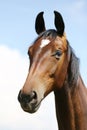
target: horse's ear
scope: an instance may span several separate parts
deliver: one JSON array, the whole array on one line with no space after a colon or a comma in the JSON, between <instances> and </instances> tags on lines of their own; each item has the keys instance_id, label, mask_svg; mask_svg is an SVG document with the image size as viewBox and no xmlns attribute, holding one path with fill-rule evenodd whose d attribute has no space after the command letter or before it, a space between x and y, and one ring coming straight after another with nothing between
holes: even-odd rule
<instances>
[{"instance_id":1,"label":"horse's ear","mask_svg":"<svg viewBox=\"0 0 87 130\"><path fill-rule=\"evenodd\" d=\"M43 13L45 12L41 12L37 15L35 23L35 29L37 33L38 34L39 34L46 30L45 27L44 19L43 18Z\"/></svg>"},{"instance_id":2,"label":"horse's ear","mask_svg":"<svg viewBox=\"0 0 87 130\"><path fill-rule=\"evenodd\" d=\"M57 30L58 35L62 36L63 35L65 26L64 23L63 19L60 13L56 11L54 11L55 17L54 23Z\"/></svg>"}]
</instances>

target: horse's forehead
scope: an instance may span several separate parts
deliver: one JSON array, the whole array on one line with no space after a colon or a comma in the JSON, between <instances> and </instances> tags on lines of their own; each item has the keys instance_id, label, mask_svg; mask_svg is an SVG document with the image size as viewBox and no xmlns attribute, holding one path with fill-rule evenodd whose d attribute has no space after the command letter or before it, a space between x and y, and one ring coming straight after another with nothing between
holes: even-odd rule
<instances>
[{"instance_id":1,"label":"horse's forehead","mask_svg":"<svg viewBox=\"0 0 87 130\"><path fill-rule=\"evenodd\" d=\"M61 37L57 36L56 37L52 38L54 37L44 37L46 38L40 37L33 45L33 47L38 49L38 48L42 49L46 47L46 46L50 44L50 46L48 46L53 48L53 45L55 47L56 45L59 49L61 47L62 48L66 48L67 46L66 37L65 36ZM52 45L52 46L51 47L51 45Z\"/></svg>"},{"instance_id":2,"label":"horse's forehead","mask_svg":"<svg viewBox=\"0 0 87 130\"><path fill-rule=\"evenodd\" d=\"M49 44L51 41L48 39L42 39L40 44L40 48L42 48Z\"/></svg>"}]
</instances>

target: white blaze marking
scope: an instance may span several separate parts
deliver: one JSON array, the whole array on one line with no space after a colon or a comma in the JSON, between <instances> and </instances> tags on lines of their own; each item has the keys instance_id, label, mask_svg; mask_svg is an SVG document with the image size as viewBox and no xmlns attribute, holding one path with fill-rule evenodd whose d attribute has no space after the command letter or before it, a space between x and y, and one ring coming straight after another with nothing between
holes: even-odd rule
<instances>
[{"instance_id":1,"label":"white blaze marking","mask_svg":"<svg viewBox=\"0 0 87 130\"><path fill-rule=\"evenodd\" d=\"M43 39L41 42L40 48L41 47L42 48L50 43L50 40L46 39Z\"/></svg>"}]
</instances>

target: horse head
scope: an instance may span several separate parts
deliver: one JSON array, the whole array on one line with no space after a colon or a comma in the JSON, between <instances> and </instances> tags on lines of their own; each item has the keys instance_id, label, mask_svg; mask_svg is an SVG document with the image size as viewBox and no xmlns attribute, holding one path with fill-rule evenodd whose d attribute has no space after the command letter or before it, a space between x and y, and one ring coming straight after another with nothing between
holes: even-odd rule
<instances>
[{"instance_id":1,"label":"horse head","mask_svg":"<svg viewBox=\"0 0 87 130\"><path fill-rule=\"evenodd\" d=\"M26 79L25 83L23 87L20 91L18 97L18 99L24 111L31 113L33 113L37 111L41 103L41 102L50 92L55 91L62 88L63 85L68 71L68 67L71 62L71 66L73 66L72 61L70 61L70 57L71 53L69 45L66 38L64 30L65 28L64 22L62 17L61 14L55 11L54 10L55 19L54 21L56 29L54 30L55 29L46 30L44 21L43 16L43 12L39 13L36 18L35 27L37 34L39 35L32 45L30 46L28 50L28 54L30 59L30 65L28 75ZM69 70L71 70L70 68ZM72 57L73 59L73 56Z\"/></svg>"}]
</instances>

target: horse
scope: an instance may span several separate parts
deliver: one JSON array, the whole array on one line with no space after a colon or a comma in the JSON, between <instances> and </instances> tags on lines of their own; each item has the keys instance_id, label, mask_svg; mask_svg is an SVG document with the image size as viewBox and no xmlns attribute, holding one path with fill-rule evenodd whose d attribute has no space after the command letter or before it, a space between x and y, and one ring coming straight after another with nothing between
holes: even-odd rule
<instances>
[{"instance_id":1,"label":"horse","mask_svg":"<svg viewBox=\"0 0 87 130\"><path fill-rule=\"evenodd\" d=\"M56 29L50 29L46 30L43 14L45 12L41 12L37 15L35 23L35 29L38 36L34 41L32 45L28 48L28 54L30 59L30 63L29 70L26 80L18 95L18 100L23 110L29 113L33 113L37 111L38 110L40 106L42 101L49 93L54 92L56 112L56 116L59 130L87 130L87 90L82 79L79 69L79 59L76 55L68 40L67 39L65 32L65 26L64 21L62 16L59 12L55 11L54 12L54 24Z\"/></svg>"}]
</instances>

